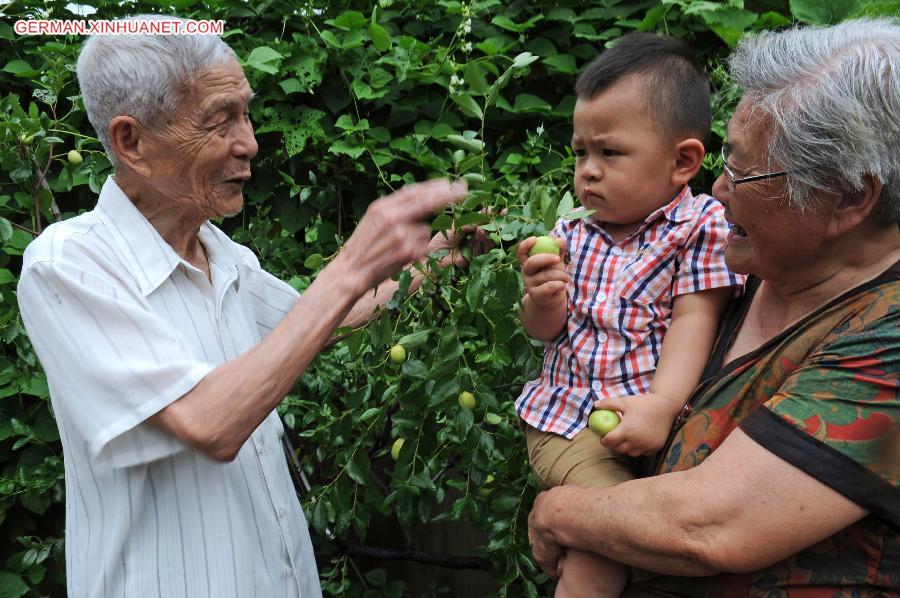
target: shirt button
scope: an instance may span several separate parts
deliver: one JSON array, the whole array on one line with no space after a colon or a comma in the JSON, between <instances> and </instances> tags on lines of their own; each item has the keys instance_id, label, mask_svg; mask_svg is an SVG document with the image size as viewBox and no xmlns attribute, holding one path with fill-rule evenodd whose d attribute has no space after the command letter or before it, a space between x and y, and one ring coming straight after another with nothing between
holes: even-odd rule
<instances>
[{"instance_id":1,"label":"shirt button","mask_svg":"<svg viewBox=\"0 0 900 598\"><path fill-rule=\"evenodd\" d=\"M603 383L600 381L596 381L592 384L592 388L596 391L600 391L603 387Z\"/></svg>"},{"instance_id":2,"label":"shirt button","mask_svg":"<svg viewBox=\"0 0 900 598\"><path fill-rule=\"evenodd\" d=\"M263 447L258 441L256 444L256 450L259 455L262 455L264 451Z\"/></svg>"},{"instance_id":3,"label":"shirt button","mask_svg":"<svg viewBox=\"0 0 900 598\"><path fill-rule=\"evenodd\" d=\"M605 293L602 292L598 294L596 298L597 302L602 303L606 300L607 297Z\"/></svg>"},{"instance_id":4,"label":"shirt button","mask_svg":"<svg viewBox=\"0 0 900 598\"><path fill-rule=\"evenodd\" d=\"M597 338L598 342L604 342L607 340L607 336L605 333L601 332L597 334Z\"/></svg>"},{"instance_id":5,"label":"shirt button","mask_svg":"<svg viewBox=\"0 0 900 598\"><path fill-rule=\"evenodd\" d=\"M621 255L623 251L621 247L617 246L613 246L611 252L615 255Z\"/></svg>"}]
</instances>

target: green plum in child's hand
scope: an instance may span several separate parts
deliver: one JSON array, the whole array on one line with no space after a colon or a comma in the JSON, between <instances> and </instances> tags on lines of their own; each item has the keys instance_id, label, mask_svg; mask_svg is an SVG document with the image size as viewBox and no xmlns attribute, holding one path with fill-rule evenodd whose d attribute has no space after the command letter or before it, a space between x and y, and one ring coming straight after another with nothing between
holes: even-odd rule
<instances>
[{"instance_id":1,"label":"green plum in child's hand","mask_svg":"<svg viewBox=\"0 0 900 598\"><path fill-rule=\"evenodd\" d=\"M604 409L593 411L589 418L589 427L593 432L597 434L602 438L618 426L620 419L616 412Z\"/></svg>"},{"instance_id":2,"label":"green plum in child's hand","mask_svg":"<svg viewBox=\"0 0 900 598\"><path fill-rule=\"evenodd\" d=\"M539 254L548 254L559 255L560 251L560 248L557 242L553 237L547 236L538 236L535 243L529 251L529 257Z\"/></svg>"}]
</instances>

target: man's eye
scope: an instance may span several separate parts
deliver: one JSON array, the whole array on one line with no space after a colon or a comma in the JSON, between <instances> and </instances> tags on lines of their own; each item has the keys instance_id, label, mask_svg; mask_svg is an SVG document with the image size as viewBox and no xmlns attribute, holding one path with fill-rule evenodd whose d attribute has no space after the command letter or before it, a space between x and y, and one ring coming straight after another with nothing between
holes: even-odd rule
<instances>
[{"instance_id":1,"label":"man's eye","mask_svg":"<svg viewBox=\"0 0 900 598\"><path fill-rule=\"evenodd\" d=\"M607 157L611 157L621 155L617 150L610 149L605 147L602 151L603 156Z\"/></svg>"}]
</instances>

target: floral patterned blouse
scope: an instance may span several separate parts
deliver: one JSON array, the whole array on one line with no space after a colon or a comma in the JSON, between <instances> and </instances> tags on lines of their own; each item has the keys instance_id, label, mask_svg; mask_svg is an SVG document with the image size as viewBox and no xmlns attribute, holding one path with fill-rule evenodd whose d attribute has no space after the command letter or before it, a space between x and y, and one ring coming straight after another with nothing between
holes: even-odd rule
<instances>
[{"instance_id":1,"label":"floral patterned blouse","mask_svg":"<svg viewBox=\"0 0 900 598\"><path fill-rule=\"evenodd\" d=\"M635 569L626 596L752 596L784 598L830 596L864 597L900 596L900 393L900 261L882 275L841 296L749 354L723 365L723 358L760 282L752 277L747 284L747 291L726 313L717 343L700 385L691 398L657 464L657 474L685 470L700 464L737 426L762 446L865 508L870 514L851 526L789 558L756 572L693 578L658 575Z\"/></svg>"}]
</instances>

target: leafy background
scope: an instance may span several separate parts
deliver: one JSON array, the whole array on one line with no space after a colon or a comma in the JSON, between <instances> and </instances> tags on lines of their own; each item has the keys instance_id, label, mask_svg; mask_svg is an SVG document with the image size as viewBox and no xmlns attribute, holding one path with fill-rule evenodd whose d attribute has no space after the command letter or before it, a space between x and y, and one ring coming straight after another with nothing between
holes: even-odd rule
<instances>
[{"instance_id":1,"label":"leafy background","mask_svg":"<svg viewBox=\"0 0 900 598\"><path fill-rule=\"evenodd\" d=\"M574 76L607 44L631 31L656 31L686 38L706 63L713 81L714 133L696 189L708 190L720 165L715 160L734 97L721 67L730 47L745 33L799 23L831 23L862 14L900 14L898 0L751 0L532 1L383 0L379 1L193 0L96 1L80 6L61 0L0 2L0 332L0 597L64 595L64 473L61 449L44 377L19 318L15 287L25 245L49 223L91 209L110 165L83 111L73 67L82 41L79 37L19 37L11 29L17 18L105 18L155 12L226 21L225 39L238 55L257 94L250 108L260 146L242 215L219 223L232 237L254 249L265 266L301 291L338 249L371 200L409 182L435 176L464 177L473 191L465 204L435 218L434 228L481 224L497 246L464 269L438 269L417 294L393 299L378 317L320 356L279 408L294 445L296 460L313 486L301 499L312 530L324 593L352 597L451 594L534 596L551 590L529 556L526 517L536 491L512 404L523 382L537 373L542 346L525 337L514 310L522 289L512 253L516 240L546 231L558 217L580 216L570 191L573 160L569 145ZM410 356L400 367L386 359L390 345L404 344ZM476 409L461 409L456 398L462 389L475 393ZM396 463L388 453L396 438L405 439ZM84 160L75 166L66 157L75 148Z\"/></svg>"}]
</instances>

